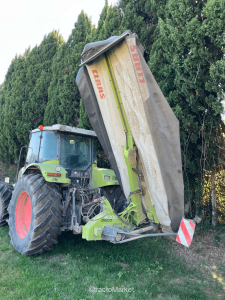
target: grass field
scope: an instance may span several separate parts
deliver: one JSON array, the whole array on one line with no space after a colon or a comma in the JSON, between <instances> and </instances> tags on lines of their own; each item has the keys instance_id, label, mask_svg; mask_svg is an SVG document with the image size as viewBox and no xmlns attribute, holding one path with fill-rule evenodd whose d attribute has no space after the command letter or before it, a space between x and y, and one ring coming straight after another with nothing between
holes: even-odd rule
<instances>
[{"instance_id":1,"label":"grass field","mask_svg":"<svg viewBox=\"0 0 225 300\"><path fill-rule=\"evenodd\" d=\"M160 238L148 238L119 245L115 245L105 242L87 242L79 236L75 236L70 233L62 233L59 240L53 251L40 256L26 257L16 252L10 243L7 226L0 228L0 300L11 299L60 299L64 300L69 299L109 299L166 299L225 299L224 281L225 267L219 263L211 266L212 262L206 260L189 263L174 250L184 246L173 243L166 239ZM223 245L219 241L217 247ZM197 248L196 253L203 248Z\"/></svg>"}]
</instances>

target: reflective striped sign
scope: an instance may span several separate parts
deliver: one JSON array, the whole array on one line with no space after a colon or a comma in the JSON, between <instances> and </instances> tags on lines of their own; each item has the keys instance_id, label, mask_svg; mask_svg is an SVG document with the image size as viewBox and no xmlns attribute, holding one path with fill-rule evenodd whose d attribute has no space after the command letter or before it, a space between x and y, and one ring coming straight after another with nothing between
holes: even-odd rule
<instances>
[{"instance_id":1,"label":"reflective striped sign","mask_svg":"<svg viewBox=\"0 0 225 300\"><path fill-rule=\"evenodd\" d=\"M195 223L192 221L187 220L183 218L182 219L178 233L176 239L177 242L187 247L189 247L192 241L195 229Z\"/></svg>"}]
</instances>

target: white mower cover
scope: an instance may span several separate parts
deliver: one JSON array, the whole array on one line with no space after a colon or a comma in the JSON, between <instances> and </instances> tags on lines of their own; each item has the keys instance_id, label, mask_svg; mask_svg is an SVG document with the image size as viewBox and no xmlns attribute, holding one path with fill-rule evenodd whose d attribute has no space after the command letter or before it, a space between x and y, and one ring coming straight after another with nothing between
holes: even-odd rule
<instances>
[{"instance_id":1,"label":"white mower cover","mask_svg":"<svg viewBox=\"0 0 225 300\"><path fill-rule=\"evenodd\" d=\"M144 176L143 190L147 188L151 201L164 232L177 231L184 213L184 192L180 147L179 122L162 93L142 55L143 49L136 35L132 35L130 31L126 31L121 37L112 37L108 40L89 44L85 46L82 56L82 64L87 64L78 72L77 81L80 92L92 125L109 159L127 198L131 193L128 174L123 152L123 146L126 146L126 137L119 114L104 59L105 55L109 58L113 70L125 113L133 138L138 149L138 168ZM146 208L145 196L142 196L142 205Z\"/></svg>"}]
</instances>

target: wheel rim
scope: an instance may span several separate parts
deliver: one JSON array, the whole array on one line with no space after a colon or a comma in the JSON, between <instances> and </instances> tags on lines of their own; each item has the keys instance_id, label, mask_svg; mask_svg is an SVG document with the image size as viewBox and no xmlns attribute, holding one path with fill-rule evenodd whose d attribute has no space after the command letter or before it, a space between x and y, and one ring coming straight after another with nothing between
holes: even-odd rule
<instances>
[{"instance_id":1,"label":"wheel rim","mask_svg":"<svg viewBox=\"0 0 225 300\"><path fill-rule=\"evenodd\" d=\"M25 191L24 191L19 195L16 207L15 216L15 224L17 233L20 238L23 239L26 237L29 231L31 222L31 203L29 194Z\"/></svg>"}]
</instances>

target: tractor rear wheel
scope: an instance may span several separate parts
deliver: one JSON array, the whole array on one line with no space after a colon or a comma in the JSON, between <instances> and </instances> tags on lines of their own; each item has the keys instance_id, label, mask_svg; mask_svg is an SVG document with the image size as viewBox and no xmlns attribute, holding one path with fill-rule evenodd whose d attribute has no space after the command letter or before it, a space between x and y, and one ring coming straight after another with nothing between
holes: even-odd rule
<instances>
[{"instance_id":1,"label":"tractor rear wheel","mask_svg":"<svg viewBox=\"0 0 225 300\"><path fill-rule=\"evenodd\" d=\"M60 228L62 220L62 212L63 208L61 202L62 195L58 190L55 185L51 183L47 183L41 174L31 174L27 175L24 175L16 185L10 205L9 216L9 232L12 244L17 251L24 255L42 254L53 249L53 244L57 244L57 237L61 232Z\"/></svg>"},{"instance_id":2,"label":"tractor rear wheel","mask_svg":"<svg viewBox=\"0 0 225 300\"><path fill-rule=\"evenodd\" d=\"M102 187L101 190L102 195L106 197L110 203L113 209L116 213L123 211L126 202L126 198L120 186L105 186L107 187Z\"/></svg>"},{"instance_id":3,"label":"tractor rear wheel","mask_svg":"<svg viewBox=\"0 0 225 300\"><path fill-rule=\"evenodd\" d=\"M10 200L12 196L12 193L13 187L11 184L3 182L0 182L0 226L6 225L7 224L6 220L8 219L8 209L7 211L9 204Z\"/></svg>"}]
</instances>

